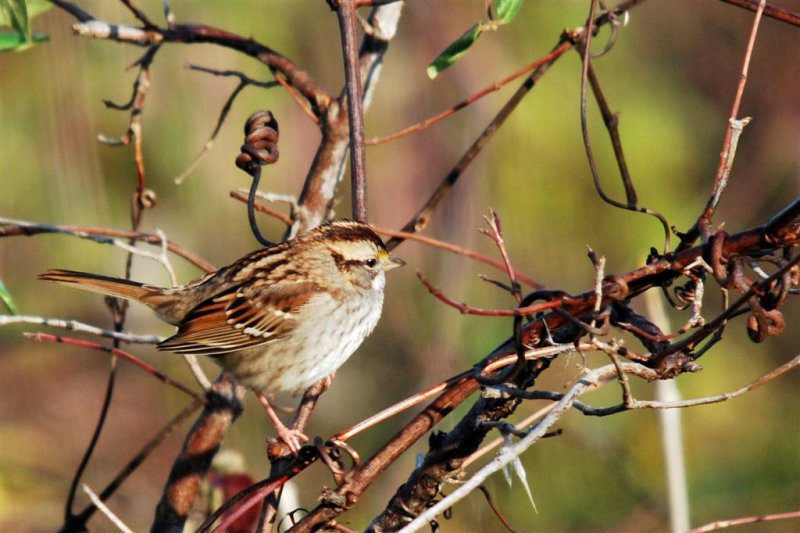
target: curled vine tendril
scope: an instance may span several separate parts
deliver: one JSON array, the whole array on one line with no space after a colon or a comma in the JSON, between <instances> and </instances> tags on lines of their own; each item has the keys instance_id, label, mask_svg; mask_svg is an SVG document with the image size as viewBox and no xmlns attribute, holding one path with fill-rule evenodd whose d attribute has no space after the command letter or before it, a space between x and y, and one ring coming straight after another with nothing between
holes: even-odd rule
<instances>
[{"instance_id":1,"label":"curled vine tendril","mask_svg":"<svg viewBox=\"0 0 800 533\"><path fill-rule=\"evenodd\" d=\"M261 176L261 166L269 164L273 164L278 160L279 154L277 145L279 138L279 132L278 123L270 111L262 110L251 115L246 122L244 129L245 141L241 148L241 152L236 158L235 162L236 166L251 175L253 179L247 203L248 209L248 216L251 228L257 240L264 246L272 246L274 243L263 236L258 227L255 218L255 198Z\"/></svg>"}]
</instances>

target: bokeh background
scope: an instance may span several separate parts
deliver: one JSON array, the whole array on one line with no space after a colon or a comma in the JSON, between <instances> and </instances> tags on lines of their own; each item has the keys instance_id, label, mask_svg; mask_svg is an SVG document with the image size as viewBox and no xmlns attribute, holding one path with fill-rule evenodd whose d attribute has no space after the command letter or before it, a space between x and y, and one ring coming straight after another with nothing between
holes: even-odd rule
<instances>
[{"instance_id":1,"label":"bokeh background","mask_svg":"<svg viewBox=\"0 0 800 533\"><path fill-rule=\"evenodd\" d=\"M622 273L642 265L650 246L662 247L662 229L652 218L608 207L595 194L581 142L579 119L580 60L574 51L555 64L469 169L436 214L426 234L493 255L493 244L477 232L488 206L499 210L514 265L552 288L581 292L591 286L593 272L585 254L587 244L608 259L608 273ZM103 147L95 137L123 133L129 116L103 107L102 100L127 101L136 71L124 69L142 54L141 48L72 36L73 18L55 8L34 20L33 29L50 34L50 41L25 52L0 56L0 216L49 223L129 228L129 196L137 181L131 147ZM674 227L686 230L707 201L753 15L719 1L651 0L636 8L612 50L594 63L612 107L621 113L621 134L641 203L663 213ZM249 178L233 166L246 116L260 108L272 109L281 124L280 163L266 169L262 189L297 195L318 141L318 130L282 89L247 89L235 104L210 155L180 187L172 183L202 148L235 81L186 70L187 63L245 72L257 79L271 79L262 64L210 45L165 45L156 58L142 124L147 181L159 196L158 207L145 213L142 231L163 230L169 238L220 266L256 248L242 204L228 198L228 192L249 185ZM397 251L410 265L391 275L382 324L342 370L312 419L310 434L327 436L406 396L469 367L509 335L508 320L463 316L432 298L413 274L418 269L454 298L482 307L510 307L511 297L477 279L477 273L497 274L465 258L407 241ZM59 345L34 343L21 337L34 326L0 328L0 527L5 531L46 531L59 527L69 483L98 416L109 365L106 354ZM563 436L539 442L523 458L539 514L534 513L519 483L509 488L500 475L487 484L503 511L520 531L662 531L668 528L665 475L656 412L639 411L596 420L572 413L562 421ZM427 62L483 15L483 1L411 2L406 5L367 119L367 137L393 132L438 112L550 51L562 29L584 23L588 1L527 1L513 25L485 35L463 60L432 82L425 76ZM797 509L800 504L800 380L796 372L733 401L683 412L692 523ZM741 114L754 117L742 138L727 192L715 220L732 233L760 224L798 195L800 168L800 31L765 17L756 44ZM407 221L518 85L514 83L422 133L368 150L369 214L374 224L397 228ZM172 1L178 21L205 23L255 38L295 60L336 95L343 81L337 20L323 1ZM123 250L64 236L0 238L0 275L22 314L77 319L108 328L111 323L100 296L36 282L35 275L51 266L120 275L126 258ZM98 491L188 400L123 362L107 427L84 481ZM702 359L703 372L676 380L685 397L709 396L742 386L798 354L800 304L786 305L787 332L759 346L748 342L741 318L729 326L723 341ZM108 504L136 530L145 530L187 426L180 428L144 464ZM270 428L252 397L247 408L225 438L225 448L241 453L253 478L267 475L263 444ZM425 448L420 444L399 460L341 523L360 529L382 508ZM497 531L502 527L477 493L457 506L444 531ZM607 191L622 198L600 115L591 110L590 127ZM182 361L146 347L128 346L129 350L183 381L192 381ZM412 414L405 414L357 438L353 444L367 457ZM134 25L135 20L117 1L97 0L79 4L100 19ZM167 335L171 330L147 310L133 306L126 326L131 332ZM302 476L299 505L313 508L319 486L334 483L319 464ZM559 391L579 370L575 357L554 365L539 385ZM136 258L133 278L166 285L168 278L156 263ZM618 388L610 386L586 399L597 406L619 401ZM161 21L161 2L140 0L139 4L154 20ZM177 257L173 261L182 282L199 273ZM349 215L349 192L344 186L335 212ZM266 235L280 236L280 224L260 218ZM790 523L762 524L758 531L790 531ZM636 382L636 395L651 399L654 386ZM529 401L514 417L519 420L543 404ZM708 310L718 308L718 293L708 289ZM443 421L442 430L453 426L463 408ZM102 517L94 518L93 530L111 529ZM774 2L800 11L798 0ZM589 364L607 362L597 354Z\"/></svg>"}]
</instances>

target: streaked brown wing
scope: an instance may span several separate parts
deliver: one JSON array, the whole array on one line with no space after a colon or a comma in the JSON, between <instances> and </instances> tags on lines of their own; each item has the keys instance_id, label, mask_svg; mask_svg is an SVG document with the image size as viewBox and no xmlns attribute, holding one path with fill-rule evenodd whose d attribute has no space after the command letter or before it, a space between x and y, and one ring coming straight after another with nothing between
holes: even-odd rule
<instances>
[{"instance_id":1,"label":"streaked brown wing","mask_svg":"<svg viewBox=\"0 0 800 533\"><path fill-rule=\"evenodd\" d=\"M297 310L319 291L317 285L306 282L283 282L268 288L253 288L248 285L237 287L203 302L190 311L181 323L176 334L158 345L158 349L180 353L214 356L268 343L288 334L295 328Z\"/></svg>"}]
</instances>

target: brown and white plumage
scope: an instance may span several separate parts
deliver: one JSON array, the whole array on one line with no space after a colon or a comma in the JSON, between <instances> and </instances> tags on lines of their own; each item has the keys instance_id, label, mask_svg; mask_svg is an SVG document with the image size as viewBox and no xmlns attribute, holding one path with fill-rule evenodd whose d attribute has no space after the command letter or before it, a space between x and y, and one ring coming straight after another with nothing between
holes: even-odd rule
<instances>
[{"instance_id":1,"label":"brown and white plumage","mask_svg":"<svg viewBox=\"0 0 800 533\"><path fill-rule=\"evenodd\" d=\"M402 261L391 257L380 239L368 225L348 220L339 220L323 225L288 241L251 253L233 264L177 288L163 288L98 275L62 270L51 270L41 275L41 279L74 285L87 290L138 301L149 306L165 320L178 326L178 332L158 345L159 349L185 354L207 355L215 359L242 384L259 392L299 392L333 372L344 363L376 326L381 314L386 271L402 265Z\"/></svg>"}]
</instances>

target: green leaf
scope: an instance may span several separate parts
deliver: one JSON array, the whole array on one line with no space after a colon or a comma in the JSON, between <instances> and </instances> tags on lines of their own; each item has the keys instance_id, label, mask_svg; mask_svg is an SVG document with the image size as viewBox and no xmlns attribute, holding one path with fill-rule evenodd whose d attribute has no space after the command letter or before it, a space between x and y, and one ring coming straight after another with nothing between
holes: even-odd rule
<instances>
[{"instance_id":1,"label":"green leaf","mask_svg":"<svg viewBox=\"0 0 800 533\"><path fill-rule=\"evenodd\" d=\"M483 27L481 23L476 23L456 40L447 47L428 67L427 72L430 79L435 79L441 72L449 67L465 54L468 49L477 41L483 31Z\"/></svg>"},{"instance_id":2,"label":"green leaf","mask_svg":"<svg viewBox=\"0 0 800 533\"><path fill-rule=\"evenodd\" d=\"M495 11L498 18L501 23L506 24L511 23L518 13L524 0L497 0L495 6Z\"/></svg>"},{"instance_id":3,"label":"green leaf","mask_svg":"<svg viewBox=\"0 0 800 533\"><path fill-rule=\"evenodd\" d=\"M23 51L41 42L45 42L49 39L46 34L38 32L33 32L31 41L27 41L22 34L15 32L0 32L0 52Z\"/></svg>"},{"instance_id":4,"label":"green leaf","mask_svg":"<svg viewBox=\"0 0 800 533\"><path fill-rule=\"evenodd\" d=\"M0 51L18 51L26 49L39 42L47 40L45 34L31 34L30 19L52 8L53 4L46 0L0 0L0 26L11 26L17 33L8 32L0 34Z\"/></svg>"},{"instance_id":5,"label":"green leaf","mask_svg":"<svg viewBox=\"0 0 800 533\"><path fill-rule=\"evenodd\" d=\"M8 310L13 316L18 314L16 306L10 294L3 283L0 279L0 299Z\"/></svg>"},{"instance_id":6,"label":"green leaf","mask_svg":"<svg viewBox=\"0 0 800 533\"><path fill-rule=\"evenodd\" d=\"M29 23L27 7L25 0L0 0L0 6L2 9L3 17L0 23L11 26L19 33L23 36L26 41L30 41L31 37Z\"/></svg>"}]
</instances>

